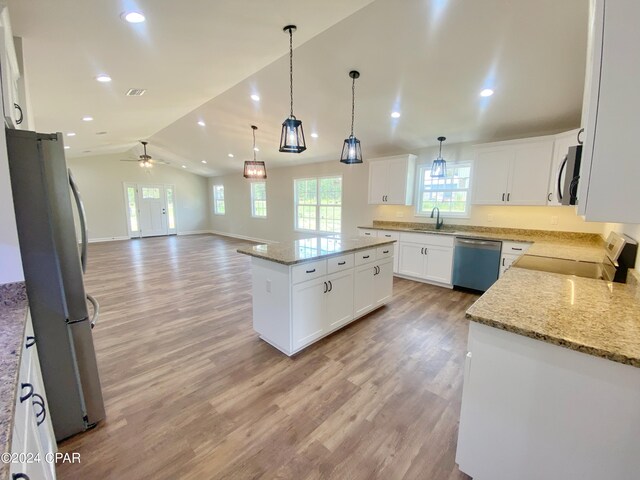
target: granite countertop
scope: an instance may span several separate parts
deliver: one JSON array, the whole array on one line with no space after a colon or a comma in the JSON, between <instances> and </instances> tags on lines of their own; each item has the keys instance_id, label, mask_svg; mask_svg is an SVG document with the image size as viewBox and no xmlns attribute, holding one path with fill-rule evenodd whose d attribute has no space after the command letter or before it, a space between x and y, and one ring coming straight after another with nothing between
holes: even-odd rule
<instances>
[{"instance_id":1,"label":"granite countertop","mask_svg":"<svg viewBox=\"0 0 640 480\"><path fill-rule=\"evenodd\" d=\"M24 282L0 285L0 419L0 447L3 453L11 451L11 444L13 428L13 420L22 344L27 315L28 305L26 290ZM9 463L0 462L0 478L8 478L9 470Z\"/></svg>"},{"instance_id":2,"label":"granite countertop","mask_svg":"<svg viewBox=\"0 0 640 480\"><path fill-rule=\"evenodd\" d=\"M434 224L379 221L374 221L373 225L361 226L357 228L366 229L387 230L403 232L461 236L472 238L533 243L525 254L539 256L560 258L579 261L600 263L604 260L603 240L599 235L579 232L568 232L470 226L464 225L445 224L440 230L436 230Z\"/></svg>"},{"instance_id":3,"label":"granite countertop","mask_svg":"<svg viewBox=\"0 0 640 480\"><path fill-rule=\"evenodd\" d=\"M628 284L615 283L566 275L515 268L511 268L467 310L467 317L476 322L592 355L640 368L640 288L634 276Z\"/></svg>"},{"instance_id":4,"label":"granite countertop","mask_svg":"<svg viewBox=\"0 0 640 480\"><path fill-rule=\"evenodd\" d=\"M359 237L345 239L337 237L313 237L315 238L302 239L287 243L267 244L248 246L237 249L238 253L244 254L286 265L291 265L313 261L321 258L325 258L374 247L394 243L395 240Z\"/></svg>"}]
</instances>

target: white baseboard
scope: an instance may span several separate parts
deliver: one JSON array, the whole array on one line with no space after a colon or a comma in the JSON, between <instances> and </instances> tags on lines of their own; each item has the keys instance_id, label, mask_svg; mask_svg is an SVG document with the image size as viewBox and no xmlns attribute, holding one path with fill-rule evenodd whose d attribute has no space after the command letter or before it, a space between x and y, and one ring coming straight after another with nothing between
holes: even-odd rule
<instances>
[{"instance_id":1,"label":"white baseboard","mask_svg":"<svg viewBox=\"0 0 640 480\"><path fill-rule=\"evenodd\" d=\"M119 236L117 237L112 237L96 238L92 238L88 239L88 243L99 243L104 242L117 241L130 240L130 236Z\"/></svg>"},{"instance_id":2,"label":"white baseboard","mask_svg":"<svg viewBox=\"0 0 640 480\"><path fill-rule=\"evenodd\" d=\"M185 235L207 234L211 232L208 230L198 230L196 231L180 231L176 234L180 236Z\"/></svg>"},{"instance_id":3,"label":"white baseboard","mask_svg":"<svg viewBox=\"0 0 640 480\"><path fill-rule=\"evenodd\" d=\"M207 233L210 233L216 235L228 237L238 239L245 240L258 243L264 243L269 244L278 243L278 242L271 240L262 239L258 238L235 234L226 232L222 232L213 230L211 230Z\"/></svg>"}]
</instances>

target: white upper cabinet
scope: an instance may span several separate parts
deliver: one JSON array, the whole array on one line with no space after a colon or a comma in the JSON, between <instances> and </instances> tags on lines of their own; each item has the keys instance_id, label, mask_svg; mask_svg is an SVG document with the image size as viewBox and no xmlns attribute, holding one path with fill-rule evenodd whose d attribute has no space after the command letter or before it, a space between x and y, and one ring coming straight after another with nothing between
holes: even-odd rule
<instances>
[{"instance_id":1,"label":"white upper cabinet","mask_svg":"<svg viewBox=\"0 0 640 480\"><path fill-rule=\"evenodd\" d=\"M6 126L10 128L25 128L27 124L25 121L26 106L23 100L24 94L24 80L21 76L20 66L20 60L17 55L9 17L7 6L0 6L0 83L2 107L2 111Z\"/></svg>"},{"instance_id":2,"label":"white upper cabinet","mask_svg":"<svg viewBox=\"0 0 640 480\"><path fill-rule=\"evenodd\" d=\"M637 52L640 41L640 3L636 0L618 0L614 1L592 0L590 36L582 124L585 129L584 143L578 191L578 213L590 221L630 223L640 223L640 209L636 207L640 202L640 162L638 158L636 141L640 127L640 96L637 91L640 80L640 57Z\"/></svg>"},{"instance_id":3,"label":"white upper cabinet","mask_svg":"<svg viewBox=\"0 0 640 480\"><path fill-rule=\"evenodd\" d=\"M569 147L578 145L578 134L580 129L576 129L556 135L553 150L553 157L547 197L547 206L561 206L558 196L558 177L563 163L568 153Z\"/></svg>"},{"instance_id":4,"label":"white upper cabinet","mask_svg":"<svg viewBox=\"0 0 640 480\"><path fill-rule=\"evenodd\" d=\"M373 159L369 161L369 204L404 205L412 205L413 201L413 194L415 175L415 162L416 156L411 154Z\"/></svg>"},{"instance_id":5,"label":"white upper cabinet","mask_svg":"<svg viewBox=\"0 0 640 480\"><path fill-rule=\"evenodd\" d=\"M546 136L521 140L517 140L476 146L476 159L474 167L474 190L473 203L481 205L547 205L549 178L554 140L553 136Z\"/></svg>"}]
</instances>

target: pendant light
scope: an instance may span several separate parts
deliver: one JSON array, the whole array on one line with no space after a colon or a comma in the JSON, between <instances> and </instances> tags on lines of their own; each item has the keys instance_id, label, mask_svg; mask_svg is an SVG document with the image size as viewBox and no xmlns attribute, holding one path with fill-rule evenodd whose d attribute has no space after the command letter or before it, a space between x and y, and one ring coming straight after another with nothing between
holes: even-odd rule
<instances>
[{"instance_id":1,"label":"pendant light","mask_svg":"<svg viewBox=\"0 0 640 480\"><path fill-rule=\"evenodd\" d=\"M347 164L363 164L360 139L359 141L354 135L354 123L355 101L355 81L361 74L357 71L354 70L349 72L349 76L352 80L352 102L351 125L351 132L349 137L345 139L340 160L340 162Z\"/></svg>"},{"instance_id":2,"label":"pendant light","mask_svg":"<svg viewBox=\"0 0 640 480\"><path fill-rule=\"evenodd\" d=\"M283 122L281 136L279 151L289 153L300 153L306 150L306 145L301 121L294 116L293 103L293 49L292 36L297 27L294 25L288 25L282 30L289 33L290 41L290 68L289 72L290 76L290 116Z\"/></svg>"},{"instance_id":3,"label":"pendant light","mask_svg":"<svg viewBox=\"0 0 640 480\"><path fill-rule=\"evenodd\" d=\"M442 157L442 142L446 140L447 137L441 136L436 139L440 142L440 146L438 158L433 161L431 169L431 178L442 178L446 177L446 161Z\"/></svg>"},{"instance_id":4,"label":"pendant light","mask_svg":"<svg viewBox=\"0 0 640 480\"><path fill-rule=\"evenodd\" d=\"M256 148L255 133L258 127L252 124L253 142L253 161L244 161L244 177L251 179L265 179L267 178L265 161L256 161Z\"/></svg>"}]
</instances>

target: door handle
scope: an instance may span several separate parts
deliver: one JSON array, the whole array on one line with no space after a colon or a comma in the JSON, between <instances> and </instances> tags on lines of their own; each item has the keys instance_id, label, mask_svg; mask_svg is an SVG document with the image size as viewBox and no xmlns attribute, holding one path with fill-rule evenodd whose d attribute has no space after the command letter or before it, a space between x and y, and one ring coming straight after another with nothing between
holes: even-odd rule
<instances>
[{"instance_id":1,"label":"door handle","mask_svg":"<svg viewBox=\"0 0 640 480\"><path fill-rule=\"evenodd\" d=\"M421 254L424 255L424 248L421 248Z\"/></svg>"},{"instance_id":2,"label":"door handle","mask_svg":"<svg viewBox=\"0 0 640 480\"><path fill-rule=\"evenodd\" d=\"M547 197L547 200L550 202L551 201L552 193L550 192Z\"/></svg>"},{"instance_id":3,"label":"door handle","mask_svg":"<svg viewBox=\"0 0 640 480\"><path fill-rule=\"evenodd\" d=\"M311 270L306 270L307 275L308 274L313 273L317 270L315 268Z\"/></svg>"},{"instance_id":4,"label":"door handle","mask_svg":"<svg viewBox=\"0 0 640 480\"><path fill-rule=\"evenodd\" d=\"M502 261L502 266L505 266L505 259L503 256Z\"/></svg>"},{"instance_id":5,"label":"door handle","mask_svg":"<svg viewBox=\"0 0 640 480\"><path fill-rule=\"evenodd\" d=\"M385 234L384 236L388 238L392 237L391 236L390 234Z\"/></svg>"},{"instance_id":6,"label":"door handle","mask_svg":"<svg viewBox=\"0 0 640 480\"><path fill-rule=\"evenodd\" d=\"M389 253L389 250L385 250L384 252L383 250L383 254L385 254Z\"/></svg>"},{"instance_id":7,"label":"door handle","mask_svg":"<svg viewBox=\"0 0 640 480\"><path fill-rule=\"evenodd\" d=\"M35 392L32 396L33 397L32 404L40 407L40 411L36 411L34 408L34 412L36 417L36 423L38 427L45 421L46 417L46 410L43 397Z\"/></svg>"},{"instance_id":8,"label":"door handle","mask_svg":"<svg viewBox=\"0 0 640 480\"><path fill-rule=\"evenodd\" d=\"M323 282L324 284L324 292L322 292L326 294L328 290L328 286L327 282Z\"/></svg>"},{"instance_id":9,"label":"door handle","mask_svg":"<svg viewBox=\"0 0 640 480\"><path fill-rule=\"evenodd\" d=\"M510 200L510 193L507 193L507 202L511 201Z\"/></svg>"},{"instance_id":10,"label":"door handle","mask_svg":"<svg viewBox=\"0 0 640 480\"><path fill-rule=\"evenodd\" d=\"M361 258L366 259L370 258L370 256L368 255L364 256Z\"/></svg>"},{"instance_id":11,"label":"door handle","mask_svg":"<svg viewBox=\"0 0 640 480\"><path fill-rule=\"evenodd\" d=\"M166 214L166 210L164 207L162 210L162 214Z\"/></svg>"},{"instance_id":12,"label":"door handle","mask_svg":"<svg viewBox=\"0 0 640 480\"><path fill-rule=\"evenodd\" d=\"M346 261L342 261L344 262L338 262L338 264L339 266L347 264L346 263Z\"/></svg>"},{"instance_id":13,"label":"door handle","mask_svg":"<svg viewBox=\"0 0 640 480\"><path fill-rule=\"evenodd\" d=\"M28 383L22 383L21 386L21 391L26 388L28 389L28 393L20 396L20 402L22 403L32 396L34 391L34 388L32 384Z\"/></svg>"},{"instance_id":14,"label":"door handle","mask_svg":"<svg viewBox=\"0 0 640 480\"><path fill-rule=\"evenodd\" d=\"M328 292L331 292L332 290L332 282L330 281L328 281L329 287Z\"/></svg>"},{"instance_id":15,"label":"door handle","mask_svg":"<svg viewBox=\"0 0 640 480\"><path fill-rule=\"evenodd\" d=\"M86 273L87 257L88 233L88 229L86 221L86 216L83 202L77 185L70 169L68 169L69 182L76 204L80 221L81 239L81 260L82 272Z\"/></svg>"},{"instance_id":16,"label":"door handle","mask_svg":"<svg viewBox=\"0 0 640 480\"><path fill-rule=\"evenodd\" d=\"M505 193L503 193L502 196L502 200L504 203L505 199Z\"/></svg>"},{"instance_id":17,"label":"door handle","mask_svg":"<svg viewBox=\"0 0 640 480\"><path fill-rule=\"evenodd\" d=\"M19 125L23 122L24 118L23 111L19 104L15 103L14 104L14 108L18 111L20 115L19 118L15 120L15 122L18 126Z\"/></svg>"},{"instance_id":18,"label":"door handle","mask_svg":"<svg viewBox=\"0 0 640 480\"><path fill-rule=\"evenodd\" d=\"M27 349L31 347L36 344L35 337L33 336L27 336L26 339L25 346Z\"/></svg>"},{"instance_id":19,"label":"door handle","mask_svg":"<svg viewBox=\"0 0 640 480\"><path fill-rule=\"evenodd\" d=\"M90 321L91 329L95 327L99 314L100 307L98 302L92 295L86 294L86 297L88 301L92 304L93 308L93 314Z\"/></svg>"}]
</instances>

